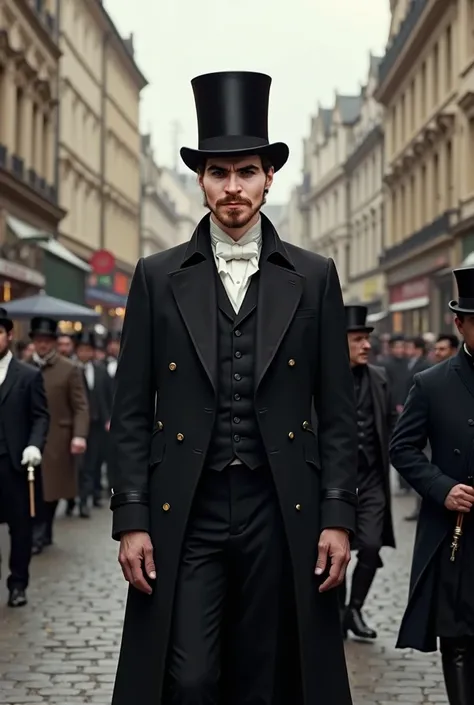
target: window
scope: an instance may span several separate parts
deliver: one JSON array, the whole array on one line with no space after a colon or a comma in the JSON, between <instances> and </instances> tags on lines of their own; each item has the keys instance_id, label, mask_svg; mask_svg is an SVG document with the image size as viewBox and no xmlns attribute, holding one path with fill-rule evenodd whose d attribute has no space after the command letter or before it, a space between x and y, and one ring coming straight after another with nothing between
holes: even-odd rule
<instances>
[{"instance_id":1,"label":"window","mask_svg":"<svg viewBox=\"0 0 474 705\"><path fill-rule=\"evenodd\" d=\"M411 131L414 132L416 125L416 84L414 78L411 83L410 90L410 99L411 121Z\"/></svg>"},{"instance_id":2,"label":"window","mask_svg":"<svg viewBox=\"0 0 474 705\"><path fill-rule=\"evenodd\" d=\"M452 29L450 25L446 31L446 90L450 91L452 86L453 80L452 74L453 70L453 57L452 34Z\"/></svg>"},{"instance_id":3,"label":"window","mask_svg":"<svg viewBox=\"0 0 474 705\"><path fill-rule=\"evenodd\" d=\"M427 174L426 165L424 164L421 170L421 198L420 203L422 223L424 225L427 221Z\"/></svg>"},{"instance_id":4,"label":"window","mask_svg":"<svg viewBox=\"0 0 474 705\"><path fill-rule=\"evenodd\" d=\"M439 158L437 153L435 153L433 159L433 198L434 214L435 216L439 215L440 211L440 205L439 182Z\"/></svg>"},{"instance_id":5,"label":"window","mask_svg":"<svg viewBox=\"0 0 474 705\"><path fill-rule=\"evenodd\" d=\"M439 49L438 44L436 44L433 51L432 70L433 97L434 106L437 106L439 99Z\"/></svg>"},{"instance_id":6,"label":"window","mask_svg":"<svg viewBox=\"0 0 474 705\"><path fill-rule=\"evenodd\" d=\"M23 124L23 117L22 113L23 103L23 92L21 88L17 86L16 93L16 124L15 147L15 155L20 156L22 151L21 147L21 143Z\"/></svg>"},{"instance_id":7,"label":"window","mask_svg":"<svg viewBox=\"0 0 474 705\"><path fill-rule=\"evenodd\" d=\"M453 206L453 190L454 186L453 181L453 153L452 144L450 140L446 146L446 168L447 174L446 173L447 194L447 207L450 208Z\"/></svg>"},{"instance_id":8,"label":"window","mask_svg":"<svg viewBox=\"0 0 474 705\"><path fill-rule=\"evenodd\" d=\"M427 90L426 64L426 62L423 62L421 70L421 92L420 96L421 114L423 118L425 117L427 110L426 94Z\"/></svg>"},{"instance_id":9,"label":"window","mask_svg":"<svg viewBox=\"0 0 474 705\"><path fill-rule=\"evenodd\" d=\"M400 110L400 135L402 143L402 145L405 138L405 119L406 103L405 94L401 97Z\"/></svg>"},{"instance_id":10,"label":"window","mask_svg":"<svg viewBox=\"0 0 474 705\"><path fill-rule=\"evenodd\" d=\"M468 0L467 26L468 39L467 43L468 55L470 58L474 53L474 0Z\"/></svg>"}]
</instances>

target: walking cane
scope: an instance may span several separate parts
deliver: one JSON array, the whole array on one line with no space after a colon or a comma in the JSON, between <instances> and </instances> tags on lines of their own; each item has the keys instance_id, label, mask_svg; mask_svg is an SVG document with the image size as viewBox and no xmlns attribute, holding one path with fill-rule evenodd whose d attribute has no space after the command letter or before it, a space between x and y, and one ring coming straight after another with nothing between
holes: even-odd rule
<instances>
[{"instance_id":1,"label":"walking cane","mask_svg":"<svg viewBox=\"0 0 474 705\"><path fill-rule=\"evenodd\" d=\"M455 562L457 552L459 547L459 543L461 538L463 534L463 529L464 513L458 512L456 524L453 534L451 548L452 550L450 560L451 562ZM472 476L468 478L468 484L472 487L474 478Z\"/></svg>"},{"instance_id":2,"label":"walking cane","mask_svg":"<svg viewBox=\"0 0 474 705\"><path fill-rule=\"evenodd\" d=\"M33 518L36 516L35 505L35 470L33 465L29 465L27 469L28 475L29 493L30 513L30 517Z\"/></svg>"}]
</instances>

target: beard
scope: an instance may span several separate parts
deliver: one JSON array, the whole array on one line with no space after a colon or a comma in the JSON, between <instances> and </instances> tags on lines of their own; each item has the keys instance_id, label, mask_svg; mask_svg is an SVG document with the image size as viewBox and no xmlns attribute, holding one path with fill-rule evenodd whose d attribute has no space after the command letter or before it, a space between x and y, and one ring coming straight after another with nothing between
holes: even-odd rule
<instances>
[{"instance_id":1,"label":"beard","mask_svg":"<svg viewBox=\"0 0 474 705\"><path fill-rule=\"evenodd\" d=\"M235 229L245 227L261 209L266 202L266 191L265 189L257 205L252 205L251 200L231 198L219 200L214 207L210 205L205 192L204 193L203 205L211 211L217 221L227 228ZM226 212L226 203L238 203L240 200L242 203L242 209L238 208L232 208Z\"/></svg>"}]
</instances>

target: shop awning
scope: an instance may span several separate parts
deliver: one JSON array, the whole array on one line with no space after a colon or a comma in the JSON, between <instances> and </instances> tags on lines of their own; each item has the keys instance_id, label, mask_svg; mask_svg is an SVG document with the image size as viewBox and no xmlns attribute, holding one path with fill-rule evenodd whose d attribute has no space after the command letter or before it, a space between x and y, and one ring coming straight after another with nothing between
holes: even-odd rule
<instances>
[{"instance_id":1,"label":"shop awning","mask_svg":"<svg viewBox=\"0 0 474 705\"><path fill-rule=\"evenodd\" d=\"M417 297L407 300L390 304L389 309L390 312L398 312L419 309L424 308L428 306L430 301L429 296L420 296L422 297Z\"/></svg>"},{"instance_id":2,"label":"shop awning","mask_svg":"<svg viewBox=\"0 0 474 705\"><path fill-rule=\"evenodd\" d=\"M381 312L376 312L368 315L366 319L367 323L376 323L386 318L388 314L388 311L379 311Z\"/></svg>"},{"instance_id":3,"label":"shop awning","mask_svg":"<svg viewBox=\"0 0 474 705\"><path fill-rule=\"evenodd\" d=\"M7 223L10 228L17 237L22 240L28 240L36 243L37 245L51 254L67 262L73 266L86 272L90 272L91 268L88 264L78 257L55 239L52 234L38 229L23 221L15 217L7 215Z\"/></svg>"}]
</instances>

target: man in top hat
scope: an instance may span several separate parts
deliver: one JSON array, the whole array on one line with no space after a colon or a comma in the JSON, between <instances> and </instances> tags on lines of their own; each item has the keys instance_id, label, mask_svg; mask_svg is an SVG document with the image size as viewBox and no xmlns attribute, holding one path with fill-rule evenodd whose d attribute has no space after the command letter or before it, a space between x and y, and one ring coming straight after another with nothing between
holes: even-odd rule
<instances>
[{"instance_id":1,"label":"man in top hat","mask_svg":"<svg viewBox=\"0 0 474 705\"><path fill-rule=\"evenodd\" d=\"M31 466L36 467L40 464L48 430L49 418L42 377L40 373L31 366L21 362L14 358L11 351L13 324L4 308L0 308L0 515L9 526L11 545L9 565L10 573L7 582L9 593L8 605L12 607L24 606L27 602L26 593L29 580L29 568L32 546L32 527L30 512L27 468Z\"/></svg>"},{"instance_id":2,"label":"man in top hat","mask_svg":"<svg viewBox=\"0 0 474 705\"><path fill-rule=\"evenodd\" d=\"M106 356L105 358L106 368L110 378L114 379L117 367L117 362L120 350L121 332L119 331L109 331L106 337Z\"/></svg>"},{"instance_id":3,"label":"man in top hat","mask_svg":"<svg viewBox=\"0 0 474 705\"><path fill-rule=\"evenodd\" d=\"M366 324L367 306L349 305L345 307L349 352L357 403L358 449L357 477L358 497L356 532L353 548L358 551L358 559L353 573L349 602L346 608L346 585L341 586L342 618L344 635L351 631L357 638L376 639L377 632L368 626L362 614L363 607L377 571L383 565L379 554L382 546L395 547L391 510L390 467L388 452L390 436L397 417L397 413L391 400L390 388L386 372L383 368L368 363L371 346L369 338L374 328Z\"/></svg>"},{"instance_id":4,"label":"man in top hat","mask_svg":"<svg viewBox=\"0 0 474 705\"><path fill-rule=\"evenodd\" d=\"M86 452L81 458L79 464L79 483L80 517L85 518L90 518L90 501L96 507L102 507L101 493L102 495L101 474L102 465L105 459L105 451L110 420L112 401L112 382L104 366L95 361L96 338L93 332L83 330L75 336L75 349L77 360L83 374L88 401L90 421Z\"/></svg>"},{"instance_id":5,"label":"man in top hat","mask_svg":"<svg viewBox=\"0 0 474 705\"><path fill-rule=\"evenodd\" d=\"M283 243L269 220L259 213L276 173L288 159L288 146L268 141L267 118L270 78L259 73L224 72L200 76L192 81L198 116L199 149L182 148L182 159L197 175L210 214L202 219L189 242L139 261L131 285L116 376L112 420L113 536L120 541L119 561L130 587L113 704L126 705L137 698L142 705L190 705L243 704L347 705L351 704L335 588L341 584L350 555L349 540L355 526L357 437L353 383L350 370L341 291L334 261ZM312 406L316 409L317 426L311 424Z\"/></svg>"},{"instance_id":6,"label":"man in top hat","mask_svg":"<svg viewBox=\"0 0 474 705\"><path fill-rule=\"evenodd\" d=\"M446 686L450 705L471 705L474 701L474 531L472 512L474 501L473 479L474 475L474 267L454 270L458 291L458 300L450 302L449 307L455 316L454 321L463 341L457 354L417 375L392 438L390 449L391 461L398 471L420 495L422 499L413 558L408 605L402 622L397 645L401 648L413 648L424 652L435 651L439 643ZM453 551L453 535L460 516L464 518L458 549ZM431 447L431 458L423 452L428 441Z\"/></svg>"},{"instance_id":7,"label":"man in top hat","mask_svg":"<svg viewBox=\"0 0 474 705\"><path fill-rule=\"evenodd\" d=\"M31 322L30 336L35 346L33 362L42 372L50 416L50 426L41 467L42 492L43 500L38 506L33 539L33 551L36 555L52 543L52 535L53 523L58 501L63 498L69 498L77 496L77 488L74 457L85 452L89 425L88 405L85 387L81 372L76 363L61 355L56 351L57 322L47 317L34 317Z\"/></svg>"}]
</instances>

